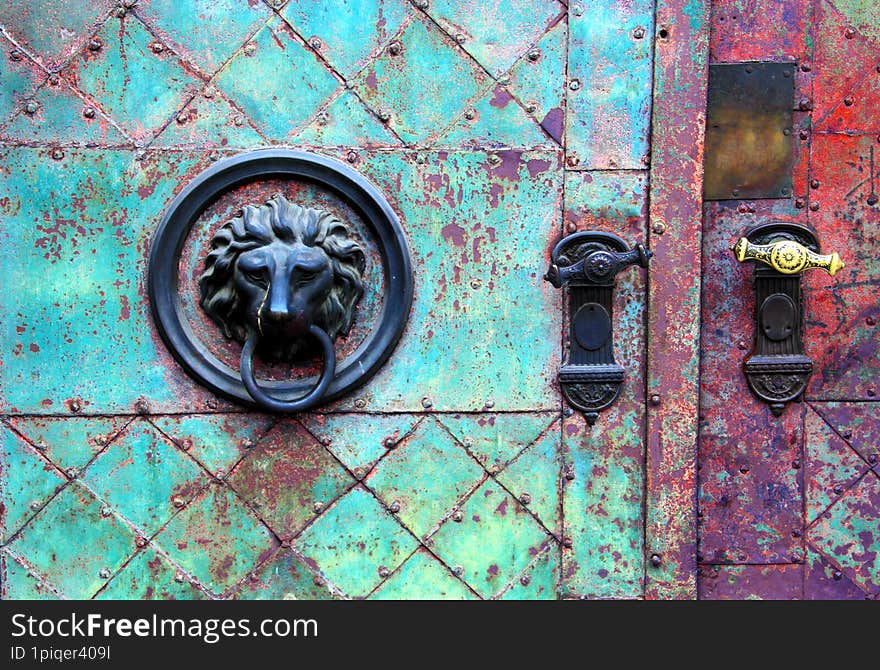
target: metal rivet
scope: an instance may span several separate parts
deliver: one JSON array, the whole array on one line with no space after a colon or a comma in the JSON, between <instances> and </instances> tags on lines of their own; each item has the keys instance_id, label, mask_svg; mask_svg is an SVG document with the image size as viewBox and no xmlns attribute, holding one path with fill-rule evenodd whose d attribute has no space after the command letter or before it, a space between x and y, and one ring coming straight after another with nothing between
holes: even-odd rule
<instances>
[{"instance_id":1,"label":"metal rivet","mask_svg":"<svg viewBox=\"0 0 880 670\"><path fill-rule=\"evenodd\" d=\"M108 579L111 575L111 573L109 569L105 568L101 568L99 571L98 576L102 579Z\"/></svg>"},{"instance_id":2,"label":"metal rivet","mask_svg":"<svg viewBox=\"0 0 880 670\"><path fill-rule=\"evenodd\" d=\"M454 522L459 523L463 520L463 513L459 510L457 510L453 513L452 518Z\"/></svg>"},{"instance_id":3,"label":"metal rivet","mask_svg":"<svg viewBox=\"0 0 880 670\"><path fill-rule=\"evenodd\" d=\"M792 461L792 465L793 469L800 469L801 465L801 463L799 459L794 459L796 460Z\"/></svg>"},{"instance_id":4,"label":"metal rivet","mask_svg":"<svg viewBox=\"0 0 880 670\"><path fill-rule=\"evenodd\" d=\"M847 96L843 101L845 106L851 106L854 104L854 100L853 96Z\"/></svg>"},{"instance_id":5,"label":"metal rivet","mask_svg":"<svg viewBox=\"0 0 880 670\"><path fill-rule=\"evenodd\" d=\"M421 404L423 408L427 409L432 407L433 403L430 397L426 396L421 399Z\"/></svg>"},{"instance_id":6,"label":"metal rivet","mask_svg":"<svg viewBox=\"0 0 880 670\"><path fill-rule=\"evenodd\" d=\"M820 204L817 202L811 202L809 206L810 211L818 211L820 208Z\"/></svg>"},{"instance_id":7,"label":"metal rivet","mask_svg":"<svg viewBox=\"0 0 880 670\"><path fill-rule=\"evenodd\" d=\"M246 56L253 56L256 52L257 48L256 44L252 43L250 43L245 46L244 52Z\"/></svg>"},{"instance_id":8,"label":"metal rivet","mask_svg":"<svg viewBox=\"0 0 880 670\"><path fill-rule=\"evenodd\" d=\"M312 508L314 513L319 513L323 510L324 506L324 503L320 501L315 501Z\"/></svg>"},{"instance_id":9,"label":"metal rivet","mask_svg":"<svg viewBox=\"0 0 880 670\"><path fill-rule=\"evenodd\" d=\"M844 34L845 38L850 39L854 37L856 33L856 29L852 26L849 26L845 29Z\"/></svg>"},{"instance_id":10,"label":"metal rivet","mask_svg":"<svg viewBox=\"0 0 880 670\"><path fill-rule=\"evenodd\" d=\"M569 84L569 89L573 91L575 91L579 90L580 86L580 82L577 80L572 80Z\"/></svg>"},{"instance_id":11,"label":"metal rivet","mask_svg":"<svg viewBox=\"0 0 880 670\"><path fill-rule=\"evenodd\" d=\"M663 222L658 221L653 223L652 227L652 231L657 235L661 235L665 233L666 227Z\"/></svg>"},{"instance_id":12,"label":"metal rivet","mask_svg":"<svg viewBox=\"0 0 880 670\"><path fill-rule=\"evenodd\" d=\"M792 533L792 537L797 538L801 537L802 533L803 532L799 529L793 529L791 535Z\"/></svg>"},{"instance_id":13,"label":"metal rivet","mask_svg":"<svg viewBox=\"0 0 880 670\"><path fill-rule=\"evenodd\" d=\"M751 74L754 70L753 66L751 65L747 65L745 68L745 72L749 74Z\"/></svg>"},{"instance_id":14,"label":"metal rivet","mask_svg":"<svg viewBox=\"0 0 880 670\"><path fill-rule=\"evenodd\" d=\"M362 479L365 475L365 471L363 467L354 467L353 472L354 476L358 479Z\"/></svg>"},{"instance_id":15,"label":"metal rivet","mask_svg":"<svg viewBox=\"0 0 880 670\"><path fill-rule=\"evenodd\" d=\"M35 511L39 509L41 505L40 501L35 500L30 503L30 509Z\"/></svg>"},{"instance_id":16,"label":"metal rivet","mask_svg":"<svg viewBox=\"0 0 880 670\"><path fill-rule=\"evenodd\" d=\"M31 101L26 104L24 110L27 114L32 115L38 111L39 107L37 103L33 101Z\"/></svg>"},{"instance_id":17,"label":"metal rivet","mask_svg":"<svg viewBox=\"0 0 880 670\"><path fill-rule=\"evenodd\" d=\"M811 101L809 97L804 97L799 100L799 107L800 111L809 111L812 106Z\"/></svg>"},{"instance_id":18,"label":"metal rivet","mask_svg":"<svg viewBox=\"0 0 880 670\"><path fill-rule=\"evenodd\" d=\"M400 510L401 506L399 502L397 501L393 501L389 506L389 511L394 514L398 513Z\"/></svg>"},{"instance_id":19,"label":"metal rivet","mask_svg":"<svg viewBox=\"0 0 880 670\"><path fill-rule=\"evenodd\" d=\"M809 139L809 133L810 132L805 129L803 129L799 131L799 137L801 140L805 140Z\"/></svg>"},{"instance_id":20,"label":"metal rivet","mask_svg":"<svg viewBox=\"0 0 880 670\"><path fill-rule=\"evenodd\" d=\"M843 438L847 440L851 440L853 435L852 431L847 430L842 433Z\"/></svg>"},{"instance_id":21,"label":"metal rivet","mask_svg":"<svg viewBox=\"0 0 880 670\"><path fill-rule=\"evenodd\" d=\"M838 581L842 579L843 574L842 572L838 570L834 570L832 574L833 580Z\"/></svg>"},{"instance_id":22,"label":"metal rivet","mask_svg":"<svg viewBox=\"0 0 880 670\"><path fill-rule=\"evenodd\" d=\"M346 160L350 163L354 163L357 162L358 156L358 154L354 151L349 151L346 156Z\"/></svg>"},{"instance_id":23,"label":"metal rivet","mask_svg":"<svg viewBox=\"0 0 880 670\"><path fill-rule=\"evenodd\" d=\"M475 118L476 114L474 110L467 110L464 115L466 119L471 120Z\"/></svg>"},{"instance_id":24,"label":"metal rivet","mask_svg":"<svg viewBox=\"0 0 880 670\"><path fill-rule=\"evenodd\" d=\"M576 167L579 163L579 157L578 157L574 155L569 155L566 160L567 165L570 167Z\"/></svg>"},{"instance_id":25,"label":"metal rivet","mask_svg":"<svg viewBox=\"0 0 880 670\"><path fill-rule=\"evenodd\" d=\"M877 320L875 316L870 316L866 318L866 324L870 326L873 326L877 324Z\"/></svg>"},{"instance_id":26,"label":"metal rivet","mask_svg":"<svg viewBox=\"0 0 880 670\"><path fill-rule=\"evenodd\" d=\"M737 343L737 347L741 350L745 350L749 347L748 346L746 342L741 340Z\"/></svg>"},{"instance_id":27,"label":"metal rivet","mask_svg":"<svg viewBox=\"0 0 880 670\"><path fill-rule=\"evenodd\" d=\"M797 563L799 563L803 560L802 557L799 553L795 552L796 553L792 553L791 558L792 562Z\"/></svg>"},{"instance_id":28,"label":"metal rivet","mask_svg":"<svg viewBox=\"0 0 880 670\"><path fill-rule=\"evenodd\" d=\"M64 158L65 155L63 149L57 148L52 151L52 158L56 160L60 160ZM81 410L81 405L74 409L75 405L80 405L77 402L71 403L71 412L77 412Z\"/></svg>"},{"instance_id":29,"label":"metal rivet","mask_svg":"<svg viewBox=\"0 0 880 670\"><path fill-rule=\"evenodd\" d=\"M635 39L642 39L645 35L645 29L641 27L638 27L634 29L632 34Z\"/></svg>"},{"instance_id":30,"label":"metal rivet","mask_svg":"<svg viewBox=\"0 0 880 670\"><path fill-rule=\"evenodd\" d=\"M490 399L489 399L485 401L484 406L485 409L490 409L494 408L495 404L494 400Z\"/></svg>"},{"instance_id":31,"label":"metal rivet","mask_svg":"<svg viewBox=\"0 0 880 670\"><path fill-rule=\"evenodd\" d=\"M573 545L573 541L571 537L565 537L563 540L563 545L567 548L571 548Z\"/></svg>"},{"instance_id":32,"label":"metal rivet","mask_svg":"<svg viewBox=\"0 0 880 670\"><path fill-rule=\"evenodd\" d=\"M36 449L40 451L46 451L48 448L47 444L42 440L39 440L35 445Z\"/></svg>"},{"instance_id":33,"label":"metal rivet","mask_svg":"<svg viewBox=\"0 0 880 670\"><path fill-rule=\"evenodd\" d=\"M401 42L393 42L388 48L389 53L393 56L400 55L402 48Z\"/></svg>"},{"instance_id":34,"label":"metal rivet","mask_svg":"<svg viewBox=\"0 0 880 670\"><path fill-rule=\"evenodd\" d=\"M148 402L143 398L136 401L135 405L135 409L138 414L145 414L149 413L150 409Z\"/></svg>"},{"instance_id":35,"label":"metal rivet","mask_svg":"<svg viewBox=\"0 0 880 670\"><path fill-rule=\"evenodd\" d=\"M568 232L573 233L577 231L577 224L573 222L569 222L571 223L568 223L567 228Z\"/></svg>"},{"instance_id":36,"label":"metal rivet","mask_svg":"<svg viewBox=\"0 0 880 670\"><path fill-rule=\"evenodd\" d=\"M532 114L536 112L538 108L536 104L534 103L527 103L526 108L527 112Z\"/></svg>"},{"instance_id":37,"label":"metal rivet","mask_svg":"<svg viewBox=\"0 0 880 670\"><path fill-rule=\"evenodd\" d=\"M738 189L733 189L732 192L732 196L734 197L738 197L740 194L740 190Z\"/></svg>"},{"instance_id":38,"label":"metal rivet","mask_svg":"<svg viewBox=\"0 0 880 670\"><path fill-rule=\"evenodd\" d=\"M521 494L520 498L520 502L524 505L528 505L530 504L532 499L530 494L525 492Z\"/></svg>"},{"instance_id":39,"label":"metal rivet","mask_svg":"<svg viewBox=\"0 0 880 670\"><path fill-rule=\"evenodd\" d=\"M750 466L747 464L742 464L739 469L739 471L743 474L747 474L750 470Z\"/></svg>"},{"instance_id":40,"label":"metal rivet","mask_svg":"<svg viewBox=\"0 0 880 670\"><path fill-rule=\"evenodd\" d=\"M137 536L135 540L135 542L136 546L141 548L147 546L148 542L147 538L141 536Z\"/></svg>"},{"instance_id":41,"label":"metal rivet","mask_svg":"<svg viewBox=\"0 0 880 670\"><path fill-rule=\"evenodd\" d=\"M520 584L524 586L528 586L531 580L530 576L528 575L523 575L520 579Z\"/></svg>"},{"instance_id":42,"label":"metal rivet","mask_svg":"<svg viewBox=\"0 0 880 670\"><path fill-rule=\"evenodd\" d=\"M575 474L573 471L569 470L564 474L565 478L567 481L571 481L575 479Z\"/></svg>"},{"instance_id":43,"label":"metal rivet","mask_svg":"<svg viewBox=\"0 0 880 670\"><path fill-rule=\"evenodd\" d=\"M574 415L574 410L570 407L566 407L563 411L563 415L566 417L570 417ZM570 231L573 227L575 231L576 229L576 225L572 224L569 224Z\"/></svg>"},{"instance_id":44,"label":"metal rivet","mask_svg":"<svg viewBox=\"0 0 880 670\"><path fill-rule=\"evenodd\" d=\"M354 405L357 409L362 409L366 407L366 402L363 398L359 398L355 400Z\"/></svg>"},{"instance_id":45,"label":"metal rivet","mask_svg":"<svg viewBox=\"0 0 880 670\"><path fill-rule=\"evenodd\" d=\"M803 209L805 206L805 200L802 198L797 198L794 203L795 208L799 209Z\"/></svg>"},{"instance_id":46,"label":"metal rivet","mask_svg":"<svg viewBox=\"0 0 880 670\"><path fill-rule=\"evenodd\" d=\"M182 124L186 123L187 119L187 114L183 113L180 113L176 118L176 120L178 124Z\"/></svg>"},{"instance_id":47,"label":"metal rivet","mask_svg":"<svg viewBox=\"0 0 880 670\"><path fill-rule=\"evenodd\" d=\"M843 490L843 486L839 484L838 484L833 487L833 492L838 495L842 494Z\"/></svg>"},{"instance_id":48,"label":"metal rivet","mask_svg":"<svg viewBox=\"0 0 880 670\"><path fill-rule=\"evenodd\" d=\"M866 203L869 205L873 205L877 204L880 199L876 193L871 193L866 199Z\"/></svg>"},{"instance_id":49,"label":"metal rivet","mask_svg":"<svg viewBox=\"0 0 880 670\"><path fill-rule=\"evenodd\" d=\"M174 577L174 581L178 583L182 583L185 579L184 575L180 572L176 572Z\"/></svg>"},{"instance_id":50,"label":"metal rivet","mask_svg":"<svg viewBox=\"0 0 880 670\"><path fill-rule=\"evenodd\" d=\"M453 574L457 576L461 576L464 572L464 568L460 565L455 565L457 566L453 566L452 570Z\"/></svg>"},{"instance_id":51,"label":"metal rivet","mask_svg":"<svg viewBox=\"0 0 880 670\"><path fill-rule=\"evenodd\" d=\"M527 57L530 61L534 62L538 60L541 56L541 52L538 48L533 48L527 53Z\"/></svg>"},{"instance_id":52,"label":"metal rivet","mask_svg":"<svg viewBox=\"0 0 880 670\"><path fill-rule=\"evenodd\" d=\"M164 46L162 43L158 42L154 42L151 46L151 50L155 53L160 53L164 51Z\"/></svg>"},{"instance_id":53,"label":"metal rivet","mask_svg":"<svg viewBox=\"0 0 880 670\"><path fill-rule=\"evenodd\" d=\"M790 136L791 132L791 129L789 128L784 128L783 131L783 135L786 136Z\"/></svg>"},{"instance_id":54,"label":"metal rivet","mask_svg":"<svg viewBox=\"0 0 880 670\"><path fill-rule=\"evenodd\" d=\"M462 33L459 33L455 35L455 40L460 43L464 42L466 40L466 36Z\"/></svg>"},{"instance_id":55,"label":"metal rivet","mask_svg":"<svg viewBox=\"0 0 880 670\"><path fill-rule=\"evenodd\" d=\"M875 397L876 395L876 390L873 388L869 388L866 392L869 397Z\"/></svg>"},{"instance_id":56,"label":"metal rivet","mask_svg":"<svg viewBox=\"0 0 880 670\"><path fill-rule=\"evenodd\" d=\"M786 78L790 78L792 73L788 70L784 70L783 73L783 77Z\"/></svg>"},{"instance_id":57,"label":"metal rivet","mask_svg":"<svg viewBox=\"0 0 880 670\"><path fill-rule=\"evenodd\" d=\"M16 50L12 50L9 54L10 59L14 61L20 61L22 58L22 54L20 51Z\"/></svg>"},{"instance_id":58,"label":"metal rivet","mask_svg":"<svg viewBox=\"0 0 880 670\"><path fill-rule=\"evenodd\" d=\"M91 107L87 107L83 109L82 114L85 118L89 118L90 119L95 117L96 115L96 110Z\"/></svg>"},{"instance_id":59,"label":"metal rivet","mask_svg":"<svg viewBox=\"0 0 880 670\"><path fill-rule=\"evenodd\" d=\"M416 7L423 10L428 8L429 4L428 0L416 0L416 4L415 2Z\"/></svg>"},{"instance_id":60,"label":"metal rivet","mask_svg":"<svg viewBox=\"0 0 880 670\"><path fill-rule=\"evenodd\" d=\"M172 499L172 503L175 507L180 508L182 508L185 504L183 499L179 497L173 497Z\"/></svg>"},{"instance_id":61,"label":"metal rivet","mask_svg":"<svg viewBox=\"0 0 880 670\"><path fill-rule=\"evenodd\" d=\"M80 398L74 398L68 402L68 407L71 412L76 413L80 412L82 408L82 404ZM53 150L52 157L57 159L56 152L62 151L59 149ZM63 152L61 152L61 157L63 157Z\"/></svg>"},{"instance_id":62,"label":"metal rivet","mask_svg":"<svg viewBox=\"0 0 880 670\"><path fill-rule=\"evenodd\" d=\"M802 63L801 66L801 70L804 72L810 72L811 70L811 64L809 63Z\"/></svg>"},{"instance_id":63,"label":"metal rivet","mask_svg":"<svg viewBox=\"0 0 880 670\"><path fill-rule=\"evenodd\" d=\"M78 477L79 472L78 468L74 467L70 467L66 469L66 473L69 477L74 478Z\"/></svg>"},{"instance_id":64,"label":"metal rivet","mask_svg":"<svg viewBox=\"0 0 880 670\"><path fill-rule=\"evenodd\" d=\"M868 459L867 459L870 464L876 464L878 461L878 455L873 453L868 455Z\"/></svg>"},{"instance_id":65,"label":"metal rivet","mask_svg":"<svg viewBox=\"0 0 880 670\"><path fill-rule=\"evenodd\" d=\"M650 560L651 565L656 568L660 566L662 562L662 558L660 554L655 553L651 555Z\"/></svg>"},{"instance_id":66,"label":"metal rivet","mask_svg":"<svg viewBox=\"0 0 880 670\"><path fill-rule=\"evenodd\" d=\"M99 39L96 38L89 41L89 50L93 51L97 51L102 48L103 44Z\"/></svg>"},{"instance_id":67,"label":"metal rivet","mask_svg":"<svg viewBox=\"0 0 880 670\"><path fill-rule=\"evenodd\" d=\"M661 400L661 396L655 393L650 395L650 401L651 405L656 406L660 404Z\"/></svg>"},{"instance_id":68,"label":"metal rivet","mask_svg":"<svg viewBox=\"0 0 880 670\"><path fill-rule=\"evenodd\" d=\"M104 517L108 517L111 515L112 511L110 507L105 505L101 507L100 512L101 516Z\"/></svg>"},{"instance_id":69,"label":"metal rivet","mask_svg":"<svg viewBox=\"0 0 880 670\"><path fill-rule=\"evenodd\" d=\"M384 123L388 123L391 118L391 113L387 110L380 110L378 114L379 119Z\"/></svg>"},{"instance_id":70,"label":"metal rivet","mask_svg":"<svg viewBox=\"0 0 880 670\"><path fill-rule=\"evenodd\" d=\"M115 16L118 18L122 18L126 15L127 11L125 7L121 6L120 6L116 8L115 12Z\"/></svg>"}]
</instances>

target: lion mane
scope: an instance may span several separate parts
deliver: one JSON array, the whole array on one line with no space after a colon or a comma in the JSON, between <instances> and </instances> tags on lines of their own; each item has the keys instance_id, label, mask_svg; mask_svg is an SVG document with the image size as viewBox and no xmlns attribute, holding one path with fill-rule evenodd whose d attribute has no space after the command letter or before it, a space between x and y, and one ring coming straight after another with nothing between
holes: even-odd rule
<instances>
[{"instance_id":1,"label":"lion mane","mask_svg":"<svg viewBox=\"0 0 880 670\"><path fill-rule=\"evenodd\" d=\"M244 315L244 307L232 279L240 253L279 241L291 244L298 242L308 246L320 247L329 257L334 280L332 290L318 310L314 323L326 331L332 340L349 332L355 316L355 308L364 292L362 276L365 268L365 254L359 243L350 237L348 227L335 216L327 211L303 207L290 202L279 193L261 206L247 205L232 219L219 228L211 240L211 249L204 262L205 269L199 281L200 304L205 311L222 329L226 337L244 343L248 336L248 328ZM300 348L298 343L290 343L284 350L274 352L276 358L289 358Z\"/></svg>"}]
</instances>

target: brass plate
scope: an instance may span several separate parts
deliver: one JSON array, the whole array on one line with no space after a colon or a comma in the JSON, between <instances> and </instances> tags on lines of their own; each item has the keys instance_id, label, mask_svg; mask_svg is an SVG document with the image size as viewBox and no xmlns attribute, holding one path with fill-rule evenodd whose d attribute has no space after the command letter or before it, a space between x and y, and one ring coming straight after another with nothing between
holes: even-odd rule
<instances>
[{"instance_id":1,"label":"brass plate","mask_svg":"<svg viewBox=\"0 0 880 670\"><path fill-rule=\"evenodd\" d=\"M796 64L748 62L710 65L709 70L705 155L704 200L724 200L788 198L792 193L794 76Z\"/></svg>"}]
</instances>

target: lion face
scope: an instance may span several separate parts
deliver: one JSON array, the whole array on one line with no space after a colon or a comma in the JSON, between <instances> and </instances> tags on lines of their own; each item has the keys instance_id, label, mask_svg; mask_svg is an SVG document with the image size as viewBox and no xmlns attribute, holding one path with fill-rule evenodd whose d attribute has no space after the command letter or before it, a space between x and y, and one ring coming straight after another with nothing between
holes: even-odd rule
<instances>
[{"instance_id":1,"label":"lion face","mask_svg":"<svg viewBox=\"0 0 880 670\"><path fill-rule=\"evenodd\" d=\"M319 326L334 340L348 333L354 319L356 306L363 294L364 251L351 237L348 227L327 211L300 207L279 194L262 206L246 205L239 215L225 224L215 233L199 284L201 307L222 328L225 335L243 343L251 332L258 335L262 354L271 360L292 361L300 351L311 344L305 336L311 324Z\"/></svg>"}]
</instances>

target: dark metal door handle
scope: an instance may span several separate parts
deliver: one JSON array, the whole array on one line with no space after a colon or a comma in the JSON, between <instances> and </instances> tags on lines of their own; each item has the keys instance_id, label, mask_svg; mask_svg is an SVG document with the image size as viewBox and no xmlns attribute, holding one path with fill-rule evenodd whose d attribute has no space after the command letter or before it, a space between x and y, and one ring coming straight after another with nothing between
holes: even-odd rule
<instances>
[{"instance_id":1,"label":"dark metal door handle","mask_svg":"<svg viewBox=\"0 0 880 670\"><path fill-rule=\"evenodd\" d=\"M805 389L813 370L812 361L805 355L802 339L804 312L800 273L808 269L824 269L832 276L845 267L837 253L821 255L819 238L811 227L795 223L780 222L761 224L749 228L731 249L739 262L755 261L756 321L754 349L743 364L749 387L758 398L767 403L775 416L781 416L787 403L800 397Z\"/></svg>"},{"instance_id":2,"label":"dark metal door handle","mask_svg":"<svg viewBox=\"0 0 880 670\"><path fill-rule=\"evenodd\" d=\"M618 272L631 265L646 268L652 254L640 242L631 247L618 236L608 233L588 231L573 234L561 240L552 251L550 268L544 278L557 288L568 287L570 334L567 355L558 377L562 393L572 406L583 412L590 426L595 423L599 411L611 405L618 397L625 369L614 361L612 317L614 280Z\"/></svg>"}]
</instances>

